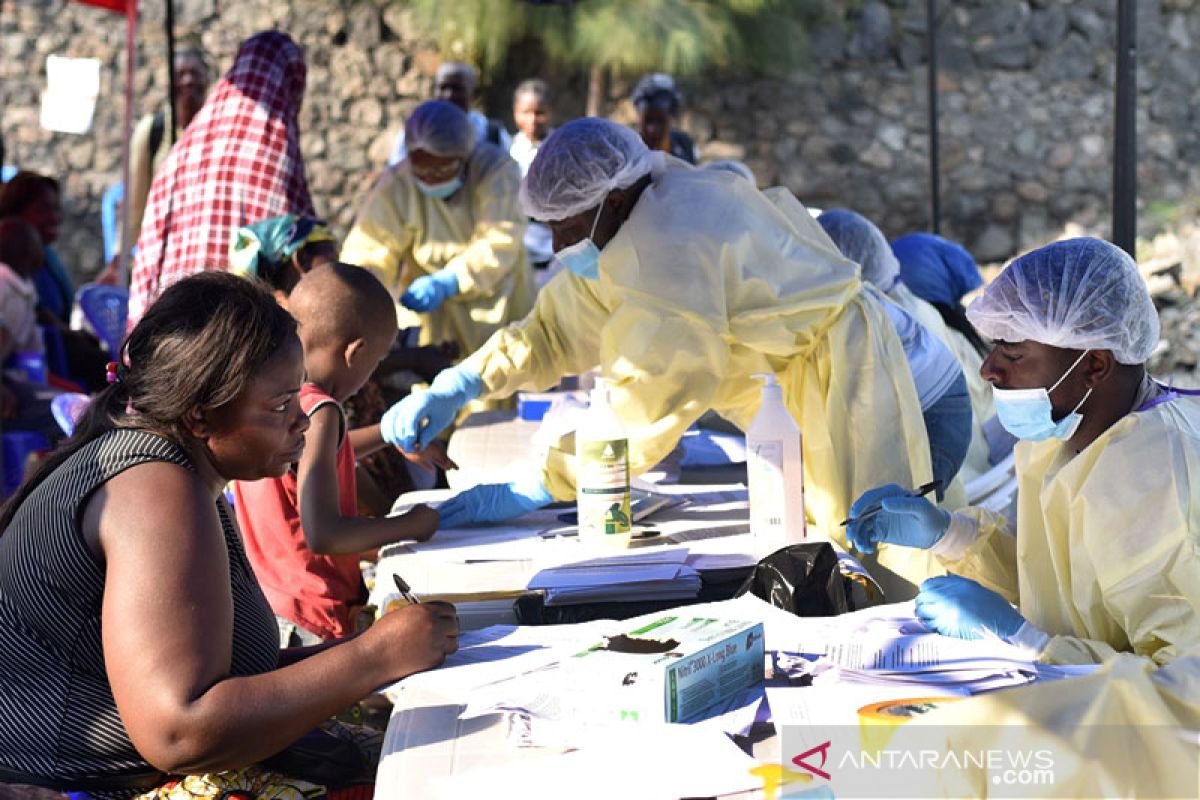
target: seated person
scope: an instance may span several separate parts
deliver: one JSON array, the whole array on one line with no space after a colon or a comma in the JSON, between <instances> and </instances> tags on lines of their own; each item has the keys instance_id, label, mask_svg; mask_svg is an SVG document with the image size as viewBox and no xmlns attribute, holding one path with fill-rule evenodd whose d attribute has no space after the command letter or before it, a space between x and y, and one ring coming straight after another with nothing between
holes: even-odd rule
<instances>
[{"instance_id":1,"label":"seated person","mask_svg":"<svg viewBox=\"0 0 1200 800\"><path fill-rule=\"evenodd\" d=\"M110 358L95 337L83 331L71 329L69 324L75 301L75 287L52 243L57 239L61 220L59 183L55 179L35 173L22 171L0 188L0 218L19 216L35 226L43 243L44 264L34 276L39 302L39 323L47 328L48 341L66 363L66 375L61 376L82 384L90 391L99 391L105 387L105 366Z\"/></svg>"},{"instance_id":2,"label":"seated person","mask_svg":"<svg viewBox=\"0 0 1200 800\"><path fill-rule=\"evenodd\" d=\"M35 227L18 216L0 220L0 364L8 364L11 357L40 359L44 366L45 350L42 333L37 323L37 290L32 277L42 268L43 258L42 244ZM0 395L1 426L6 429L36 431L50 438L60 438L61 432L52 416L49 401L40 397L33 382L11 378L6 368Z\"/></svg>"},{"instance_id":3,"label":"seated person","mask_svg":"<svg viewBox=\"0 0 1200 800\"><path fill-rule=\"evenodd\" d=\"M692 139L688 134L673 125L682 107L682 96L671 76L661 73L653 73L643 77L635 87L631 99L638 114L637 130L647 147L653 150L666 152L692 165L699 161L699 153Z\"/></svg>"},{"instance_id":4,"label":"seated person","mask_svg":"<svg viewBox=\"0 0 1200 800\"><path fill-rule=\"evenodd\" d=\"M316 647L279 649L277 625L248 563L223 490L228 481L278 478L300 456L309 422L298 401L305 363L293 319L258 285L221 272L207 272L177 282L163 293L128 336L114 381L92 401L73 438L49 457L0 511L0 716L0 780L123 798L185 781L197 797L240 796L270 785L281 796L326 796L310 771L314 766L355 773L337 778L341 785L371 785L374 773L368 741L326 721L381 686L438 664L458 647L455 608L433 602L401 608L356 637ZM358 756L316 765L284 750L323 724ZM290 773L269 766L286 762Z\"/></svg>"},{"instance_id":5,"label":"seated person","mask_svg":"<svg viewBox=\"0 0 1200 800\"><path fill-rule=\"evenodd\" d=\"M302 277L313 268L337 261L337 244L335 238L320 220L305 216L286 214L256 222L238 229L230 246L229 270L235 274L259 279L271 288L280 304L288 308L287 297Z\"/></svg>"},{"instance_id":6,"label":"seated person","mask_svg":"<svg viewBox=\"0 0 1200 800\"><path fill-rule=\"evenodd\" d=\"M978 428L978 441L986 457L986 443L981 426L974 425L971 401L963 368L950 350L925 322L944 328L937 316L928 306L910 295L897 290L896 269L886 239L872 223L854 212L836 209L823 212L816 220L845 256L861 266L863 280L877 290L902 341L920 400L929 441L935 479L943 483L937 494L939 501L946 498L946 491L962 466ZM963 504L966 495L955 492L948 497L952 503Z\"/></svg>"},{"instance_id":7,"label":"seated person","mask_svg":"<svg viewBox=\"0 0 1200 800\"><path fill-rule=\"evenodd\" d=\"M1192 394L1164 387L1147 377L1144 364L1159 339L1159 323L1151 298L1131 257L1103 240L1083 238L1057 242L1015 259L966 311L972 323L996 343L981 371L994 388L999 421L1020 440L1015 449L1018 490L1016 531L999 515L972 507L951 515L893 485L868 491L853 505L852 518L882 504L882 512L849 525L848 539L866 554L882 543L932 549L954 574L927 579L916 599L916 614L935 632L969 638L996 635L1049 662L1094 663L1129 650L1163 664L1200 645L1200 556L1195 545L1200 492L1190 483L1200 472L1200 402Z\"/></svg>"},{"instance_id":8,"label":"seated person","mask_svg":"<svg viewBox=\"0 0 1200 800\"><path fill-rule=\"evenodd\" d=\"M353 612L366 603L367 591L359 572L359 554L402 539L426 540L433 535L438 523L437 513L422 505L399 517L362 518L358 516L355 471L356 453L363 455L386 446L376 424L360 434L352 445L341 404L359 390L386 353L396 333L395 310L389 294L376 278L361 268L336 263L320 266L303 277L290 296L290 311L295 318L304 352L306 379L299 392L299 404L309 420L304 449L295 465L278 478L234 483L235 506L248 557L280 626L280 646L313 644L354 634ZM439 454L438 466L452 466Z\"/></svg>"}]
</instances>

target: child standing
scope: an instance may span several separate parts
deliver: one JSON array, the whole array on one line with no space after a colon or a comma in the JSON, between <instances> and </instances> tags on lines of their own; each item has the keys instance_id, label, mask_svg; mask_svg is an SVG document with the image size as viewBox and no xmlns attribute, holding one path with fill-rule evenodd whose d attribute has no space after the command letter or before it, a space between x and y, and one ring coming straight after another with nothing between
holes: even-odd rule
<instances>
[{"instance_id":1,"label":"child standing","mask_svg":"<svg viewBox=\"0 0 1200 800\"><path fill-rule=\"evenodd\" d=\"M19 217L0 219L0 365L17 355L44 359L45 347L41 329L37 320L38 292L33 276L43 267L43 244L35 226ZM6 373L0 383L0 416L6 429L32 431L56 440L61 433L52 415L49 400L42 394L44 379L23 380Z\"/></svg>"},{"instance_id":2,"label":"child standing","mask_svg":"<svg viewBox=\"0 0 1200 800\"><path fill-rule=\"evenodd\" d=\"M514 93L513 114L518 131L509 150L510 156L520 165L522 177L526 174L540 146L551 132L552 100L548 85L540 79L531 79L520 82ZM543 284L547 276L543 271L547 269L553 258L552 236L549 227L543 223L531 220L525 235L525 246L539 286Z\"/></svg>"},{"instance_id":3,"label":"child standing","mask_svg":"<svg viewBox=\"0 0 1200 800\"><path fill-rule=\"evenodd\" d=\"M281 478L234 484L236 510L250 561L279 624L281 645L312 644L353 634L353 610L366 602L366 589L359 570L359 554L401 539L427 540L437 528L438 514L422 505L399 517L370 519L357 517L355 457L385 446L377 426L358 430L352 446L341 404L358 391L387 352L397 332L394 302L382 284L365 269L335 262L314 269L301 279L289 298L289 309L297 321L307 377L298 399L311 422L299 462Z\"/></svg>"}]
</instances>

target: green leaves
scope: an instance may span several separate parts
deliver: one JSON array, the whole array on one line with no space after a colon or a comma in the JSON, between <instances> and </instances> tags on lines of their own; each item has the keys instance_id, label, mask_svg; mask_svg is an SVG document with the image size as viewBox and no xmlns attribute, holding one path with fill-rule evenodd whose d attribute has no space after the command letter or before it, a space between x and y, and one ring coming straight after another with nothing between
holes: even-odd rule
<instances>
[{"instance_id":1,"label":"green leaves","mask_svg":"<svg viewBox=\"0 0 1200 800\"><path fill-rule=\"evenodd\" d=\"M486 71L503 63L510 47L524 39L537 38L552 61L564 67L583 68L597 67L616 73L632 74L662 70L681 77L695 76L713 68L788 71L806 62L806 27L824 10L822 0L581 0L572 7L544 6L509 0L409 0L415 25L449 57L475 63Z\"/></svg>"}]
</instances>

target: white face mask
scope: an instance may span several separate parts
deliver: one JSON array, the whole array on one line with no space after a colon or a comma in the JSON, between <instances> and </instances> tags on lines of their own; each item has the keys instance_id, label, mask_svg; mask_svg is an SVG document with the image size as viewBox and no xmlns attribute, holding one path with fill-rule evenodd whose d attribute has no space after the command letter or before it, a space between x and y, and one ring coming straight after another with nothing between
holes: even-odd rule
<instances>
[{"instance_id":1,"label":"white face mask","mask_svg":"<svg viewBox=\"0 0 1200 800\"><path fill-rule=\"evenodd\" d=\"M1053 437L1065 441L1073 436L1082 421L1082 414L1077 412L1092 393L1090 388L1073 410L1056 423L1053 419L1050 393L1060 385L1090 351L1084 351L1051 388L1017 389L992 388L998 418L1001 424L1009 433L1023 440L1040 441Z\"/></svg>"},{"instance_id":2,"label":"white face mask","mask_svg":"<svg viewBox=\"0 0 1200 800\"><path fill-rule=\"evenodd\" d=\"M603 199L594 218L592 229L588 237L555 252L555 258L568 269L583 278L591 280L598 280L600 250L592 240L605 204Z\"/></svg>"}]
</instances>

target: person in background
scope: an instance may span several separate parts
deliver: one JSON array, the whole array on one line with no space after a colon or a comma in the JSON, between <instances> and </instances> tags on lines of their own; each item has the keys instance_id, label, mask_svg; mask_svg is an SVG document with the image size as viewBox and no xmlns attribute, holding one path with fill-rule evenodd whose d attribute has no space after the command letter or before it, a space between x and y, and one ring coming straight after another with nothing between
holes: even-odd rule
<instances>
[{"instance_id":1,"label":"person in background","mask_svg":"<svg viewBox=\"0 0 1200 800\"><path fill-rule=\"evenodd\" d=\"M53 246L58 237L61 221L59 182L53 178L22 170L0 189L0 218L18 216L35 227L43 243L43 265L33 276L38 294L38 323L44 326L51 357L64 362L67 374L59 376L81 384L90 391L98 391L105 387L105 367L109 357L96 338L88 332L71 329L69 324L75 303L75 287L67 270Z\"/></svg>"},{"instance_id":2,"label":"person in background","mask_svg":"<svg viewBox=\"0 0 1200 800\"><path fill-rule=\"evenodd\" d=\"M502 122L487 117L471 107L479 98L479 73L473 66L460 62L447 62L439 66L435 74L433 99L450 103L458 107L466 114L475 133L475 142L486 142L508 152L512 145L512 139ZM407 127L398 134L393 151L387 162L389 166L394 166L405 160L409 154L406 142Z\"/></svg>"},{"instance_id":3,"label":"person in background","mask_svg":"<svg viewBox=\"0 0 1200 800\"><path fill-rule=\"evenodd\" d=\"M636 85L631 98L638 115L637 130L648 148L666 152L691 164L696 164L699 159L699 152L690 136L674 126L682 105L682 96L671 76L661 73L645 75Z\"/></svg>"},{"instance_id":4,"label":"person in background","mask_svg":"<svg viewBox=\"0 0 1200 800\"><path fill-rule=\"evenodd\" d=\"M967 377L976 424L982 426L986 447L979 447L977 433L973 438L964 467L966 475L979 475L1008 456L1017 441L998 424L989 384L979 376L980 367L990 348L967 317L961 298L983 285L983 278L971 254L960 245L935 234L913 233L892 241L890 248L899 266L900 283L905 294L918 298L937 312L943 324L939 329L933 321L926 323L951 349L962 364Z\"/></svg>"},{"instance_id":5,"label":"person in background","mask_svg":"<svg viewBox=\"0 0 1200 800\"><path fill-rule=\"evenodd\" d=\"M510 155L518 163L523 179L536 155L539 147L551 131L552 99L548 85L540 79L530 79L521 82L514 92L513 115L518 131L509 150ZM531 220L525 235L525 245L532 267L536 270L545 270L553 258L553 244L550 229L542 223Z\"/></svg>"},{"instance_id":6,"label":"person in background","mask_svg":"<svg viewBox=\"0 0 1200 800\"><path fill-rule=\"evenodd\" d=\"M940 318L928 304L911 294L900 281L898 265L882 232L861 214L844 209L830 209L821 213L816 220L845 256L860 265L863 280L876 289L885 300L887 310L905 345L905 350L920 396L934 464L934 475L947 488L972 451L982 456L983 472L987 467L987 441L983 431L983 419L979 418L972 403L975 394L968 389L971 383L981 384L982 395L990 399L990 389L978 374L978 364L970 378L964 373L968 366L960 363L948 342L949 333ZM966 497L957 488L947 497L952 506L964 504ZM980 472L971 469L969 477L977 477ZM945 492L939 492L938 500L947 499Z\"/></svg>"},{"instance_id":7,"label":"person in background","mask_svg":"<svg viewBox=\"0 0 1200 800\"><path fill-rule=\"evenodd\" d=\"M523 242L527 218L517 201L521 170L505 151L486 142L476 144L472 125L458 106L444 101L427 101L416 109L405 124L410 155L402 163L386 170L362 206L341 251L341 261L372 269L408 312L400 327L421 326L420 343L426 345L452 340L463 354L476 350L496 329L525 315L532 306L533 282Z\"/></svg>"},{"instance_id":8,"label":"person in background","mask_svg":"<svg viewBox=\"0 0 1200 800\"><path fill-rule=\"evenodd\" d=\"M124 240L131 249L138 237L152 180L164 163L173 142L177 141L199 112L205 100L211 80L210 70L202 50L192 44L176 51L173 66L175 93L175 129L173 137L170 129L172 117L168 107L142 117L133 131L130 148L130 188L125 194L125 202L129 202L128 230Z\"/></svg>"},{"instance_id":9,"label":"person in background","mask_svg":"<svg viewBox=\"0 0 1200 800\"><path fill-rule=\"evenodd\" d=\"M201 271L226 269L229 245L239 227L284 214L315 217L300 149L298 115L304 93L306 70L301 49L284 33L273 31L256 34L241 45L232 68L217 85L153 179L132 273L128 319L131 328L162 291L175 281Z\"/></svg>"},{"instance_id":10,"label":"person in background","mask_svg":"<svg viewBox=\"0 0 1200 800\"><path fill-rule=\"evenodd\" d=\"M965 638L996 637L1027 649L1039 662L1097 663L1128 651L1164 664L1200 646L1200 555L1195 542L1200 518L1200 455L1200 400L1192 393L1165 387L1148 377L1144 364L1159 339L1158 315L1135 262L1124 251L1102 240L1083 238L1057 242L1015 259L966 311L975 328L996 342L981 371L992 385L1000 423L1021 440L1015 449L1018 489L1015 531L1003 516L969 507L951 514L890 485L869 491L853 504L852 518L880 505L882 512L851 523L847 537L863 553L883 543L925 549L939 556L953 574L927 580L916 599L916 614L932 631Z\"/></svg>"},{"instance_id":11,"label":"person in background","mask_svg":"<svg viewBox=\"0 0 1200 800\"><path fill-rule=\"evenodd\" d=\"M406 450L422 450L474 397L505 397L519 390L541 390L597 366L611 382L612 407L628 431L631 474L642 474L663 459L693 422L710 409L745 430L758 409L762 391L751 374L776 373L789 409L803 432L806 507L813 522L835 538L854 498L889 475L913 488L932 480L929 448L918 397L900 340L879 299L863 288L856 266L845 259L793 195L770 198L737 174L696 168L648 148L633 130L607 120L586 118L559 127L542 146L520 190L525 212L548 223L554 232L557 259L568 269L542 289L530 315L505 327L461 363L439 374L429 389L404 399L383 416L383 436ZM555 500L571 500L576 492L574 437L566 436L548 448L542 469L504 484L486 484L458 494L439 508L443 527L512 518ZM865 563L893 599L913 596L920 580L943 571L933 556L894 547Z\"/></svg>"},{"instance_id":12,"label":"person in background","mask_svg":"<svg viewBox=\"0 0 1200 800\"><path fill-rule=\"evenodd\" d=\"M126 339L111 383L93 399L72 438L50 456L0 511L0 717L0 773L4 780L108 797L327 796L314 773L336 773L339 786L372 785L381 737L327 722L332 715L386 684L436 665L457 648L458 623L453 605L431 602L395 610L357 637L315 647L279 649L279 629L250 567L223 491L228 481L279 478L301 455L309 423L298 398L305 367L293 319L259 284L211 271L168 287ZM302 737L338 742L337 758L314 764L320 741L298 752L287 749Z\"/></svg>"},{"instance_id":13,"label":"person in background","mask_svg":"<svg viewBox=\"0 0 1200 800\"><path fill-rule=\"evenodd\" d=\"M322 221L310 217L288 214L258 221L238 229L231 243L229 254L229 270L235 274L260 280L270 287L280 304L288 308L288 297L301 278L313 268L337 262L338 250L336 239Z\"/></svg>"},{"instance_id":14,"label":"person in background","mask_svg":"<svg viewBox=\"0 0 1200 800\"><path fill-rule=\"evenodd\" d=\"M37 322L37 292L33 277L41 267L43 259L43 247L35 226L18 217L0 218L0 365L8 366L9 359L15 357L18 361L22 358L42 359L44 365L45 349L42 333ZM33 430L56 440L61 433L53 419L49 401L40 396L39 389L33 382L12 377L4 368L0 388L0 428L11 430Z\"/></svg>"},{"instance_id":15,"label":"person in background","mask_svg":"<svg viewBox=\"0 0 1200 800\"><path fill-rule=\"evenodd\" d=\"M396 334L395 310L390 295L374 276L362 268L336 263L323 265L306 274L291 294L289 309L296 321L304 354L305 380L299 391L299 404L309 420L304 449L293 469L276 478L248 482L234 481L235 508L250 562L278 621L281 647L307 645L342 638L355 632L354 611L366 603L367 593L359 568L359 554L402 539L428 540L437 528L438 514L422 504L400 517L359 518L355 473L356 456L386 447L377 425L359 433L352 444L342 403L358 391L386 354ZM439 466L454 466L439 452Z\"/></svg>"}]
</instances>

